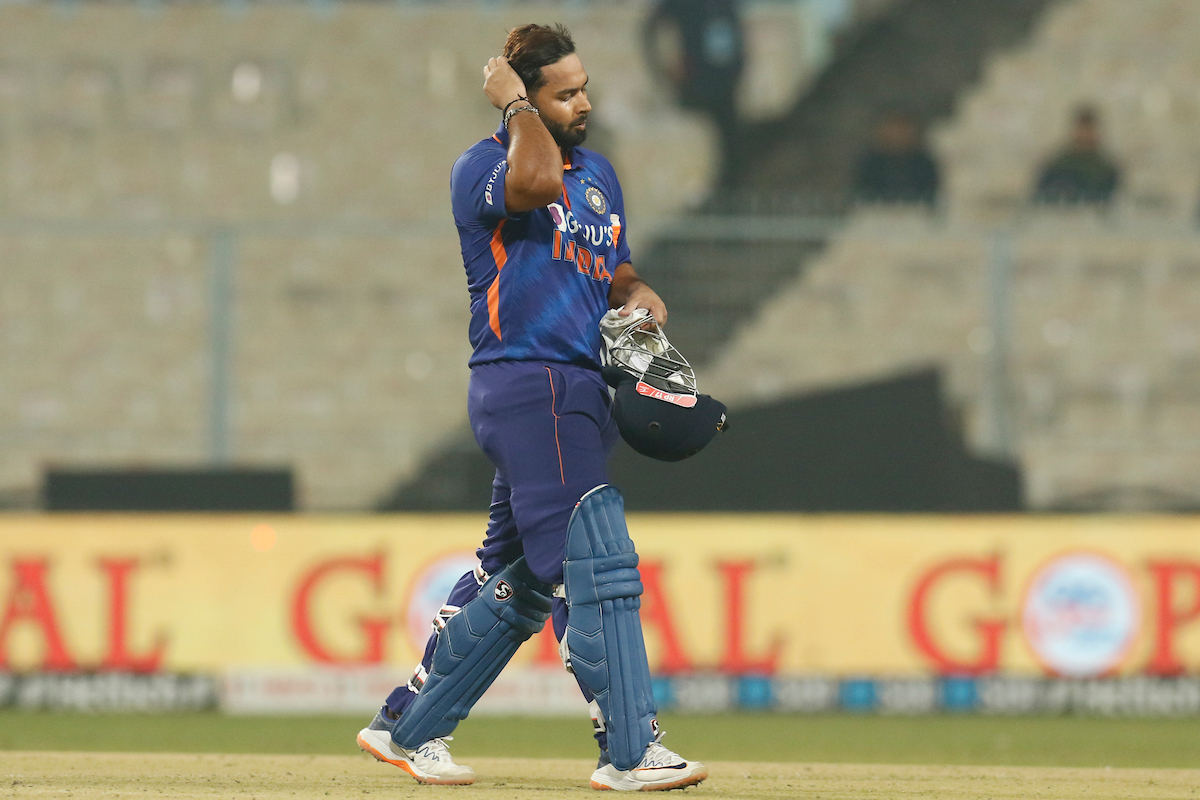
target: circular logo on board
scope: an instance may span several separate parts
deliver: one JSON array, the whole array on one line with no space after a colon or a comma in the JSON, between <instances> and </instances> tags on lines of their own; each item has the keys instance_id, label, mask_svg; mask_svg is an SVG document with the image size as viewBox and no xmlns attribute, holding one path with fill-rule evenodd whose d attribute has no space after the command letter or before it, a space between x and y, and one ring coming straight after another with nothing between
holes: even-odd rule
<instances>
[{"instance_id":1,"label":"circular logo on board","mask_svg":"<svg viewBox=\"0 0 1200 800\"><path fill-rule=\"evenodd\" d=\"M503 602L508 600L513 596L514 592L511 586L505 580L501 580L495 585L494 596L497 601Z\"/></svg>"},{"instance_id":2,"label":"circular logo on board","mask_svg":"<svg viewBox=\"0 0 1200 800\"><path fill-rule=\"evenodd\" d=\"M1058 556L1042 566L1034 576L1026 595L1022 616L1023 630L1027 643L1044 667L1056 674L1075 679L1102 676L1118 667L1137 634L1140 623L1140 610L1136 591L1125 569L1112 559L1094 552L1075 552Z\"/></svg>"},{"instance_id":3,"label":"circular logo on board","mask_svg":"<svg viewBox=\"0 0 1200 800\"><path fill-rule=\"evenodd\" d=\"M596 186L589 186L585 191L585 198L590 208L597 214L602 215L607 214L607 203L605 197Z\"/></svg>"},{"instance_id":4,"label":"circular logo on board","mask_svg":"<svg viewBox=\"0 0 1200 800\"><path fill-rule=\"evenodd\" d=\"M409 640L416 653L423 653L428 639L432 632L431 624L460 578L466 573L474 570L479 561L472 551L462 551L445 555L428 564L414 576L405 614L406 629Z\"/></svg>"}]
</instances>

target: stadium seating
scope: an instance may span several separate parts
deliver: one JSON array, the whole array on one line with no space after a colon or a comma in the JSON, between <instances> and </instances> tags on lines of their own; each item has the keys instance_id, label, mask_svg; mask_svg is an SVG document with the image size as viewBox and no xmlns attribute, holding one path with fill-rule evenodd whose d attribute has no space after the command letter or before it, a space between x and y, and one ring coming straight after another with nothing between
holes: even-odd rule
<instances>
[{"instance_id":1,"label":"stadium seating","mask_svg":"<svg viewBox=\"0 0 1200 800\"><path fill-rule=\"evenodd\" d=\"M624 168L627 204L646 222L628 228L634 240L702 194L710 173L710 136L701 122L678 113L646 72L639 51L640 5L382 4L145 4L125 3L7 4L0 8L0 343L0 507L32 505L43 466L181 467L204 464L224 452L239 466L295 467L300 508L366 509L465 422L467 298L447 191L449 166L463 149L494 131L498 117L480 95L482 65L497 52L506 28L531 20L560 19L570 25L584 53L598 105L596 138ZM215 358L229 388L215 394L227 421L224 435L213 411Z\"/></svg>"},{"instance_id":2,"label":"stadium seating","mask_svg":"<svg viewBox=\"0 0 1200 800\"><path fill-rule=\"evenodd\" d=\"M1196 467L1200 467L1199 409L1195 365L1200 342L1194 314L1200 288L1200 238L1185 230L1173 233L1111 230L1070 216L996 234L964 223L934 224L921 215L888 219L861 213L806 273L772 301L700 377L705 391L742 405L936 365L944 371L947 388L962 413L968 440L978 452L1016 456L1025 473L1027 500L1035 507L1070 506L1076 498L1129 488L1155 490L1157 499L1140 496L1134 501L1185 503L1197 495ZM1009 328L1003 353L995 351L994 305L1002 302ZM1004 415L1011 432L1007 441L996 440L997 414ZM996 409L995 369L1004 369L1004 395ZM1008 245L1012 261L997 261L995 236ZM993 295L994 270L1003 270L1001 298Z\"/></svg>"},{"instance_id":3,"label":"stadium seating","mask_svg":"<svg viewBox=\"0 0 1200 800\"><path fill-rule=\"evenodd\" d=\"M962 101L957 118L937 136L939 152L948 164L949 212L957 217L980 220L1003 218L1017 210L1029 195L1039 164L1063 141L1071 110L1082 102L1100 109L1107 144L1125 173L1122 201L1128 213L1181 220L1194 219L1200 178L1196 157L1200 152L1200 134L1194 121L1199 110L1193 89L1200 70L1193 41L1200 32L1200 9L1186 0L1147 0L1131 4L1117 0L1076 0L1054 6L1028 46L994 60L980 88Z\"/></svg>"},{"instance_id":4,"label":"stadium seating","mask_svg":"<svg viewBox=\"0 0 1200 800\"><path fill-rule=\"evenodd\" d=\"M942 368L953 401L961 409L968 441L976 451L1013 456L1024 472L1026 500L1032 508L1171 508L1200 506L1200 384L1195 373L1200 347L1195 311L1200 300L1200 238L1193 228L1200 186L1200 130L1194 87L1200 68L1193 43L1200 32L1200 5L1188 0L1072 0L1052 7L1027 45L994 59L981 86L960 101L958 114L934 136L947 187L943 213L859 211L831 240L826 251L740 331L700 379L705 390L741 405L933 365ZM1125 179L1112 212L1029 208L1028 201L1040 162L1062 143L1071 111L1082 102L1100 107L1109 150L1123 167ZM1009 329L996 350L996 313Z\"/></svg>"},{"instance_id":5,"label":"stadium seating","mask_svg":"<svg viewBox=\"0 0 1200 800\"><path fill-rule=\"evenodd\" d=\"M586 6L312 5L5 4L0 10L0 251L0 504L28 504L44 465L184 466L207 462L222 449L239 465L296 467L301 508L366 509L463 427L466 303L446 195L447 164L496 122L478 97L479 69L505 27L528 18L564 18L588 56L598 107L597 126L623 174L635 247L661 222L702 197L710 175L710 136L698 121L677 113L641 67L638 4ZM1031 506L1052 509L1111 490L1152 489L1141 498L1194 498L1200 416L1195 309L1200 301L1200 244L1193 232L1200 188L1196 37L1200 34L1200 6L1190 0L1069 0L1050 6L1029 42L992 60L981 84L960 99L956 115L933 135L946 186L940 215L858 211L794 282L784 285L702 373L703 388L735 405L938 365L974 449L1013 454L1024 469ZM1107 144L1125 176L1112 214L1028 209L1026 202L1040 162L1061 143L1071 110L1083 101L1100 107ZM228 346L225 443L213 428L213 350ZM1007 310L1008 335L996 350L996 304ZM757 101L765 110L780 99L766 91Z\"/></svg>"}]
</instances>

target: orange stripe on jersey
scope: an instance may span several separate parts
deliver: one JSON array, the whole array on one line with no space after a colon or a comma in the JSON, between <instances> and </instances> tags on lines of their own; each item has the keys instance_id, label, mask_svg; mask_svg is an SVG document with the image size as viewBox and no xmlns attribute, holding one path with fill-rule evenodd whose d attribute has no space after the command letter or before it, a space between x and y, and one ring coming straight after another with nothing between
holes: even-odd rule
<instances>
[{"instance_id":1,"label":"orange stripe on jersey","mask_svg":"<svg viewBox=\"0 0 1200 800\"><path fill-rule=\"evenodd\" d=\"M613 246L615 247L619 244L620 235L622 227L618 216L614 214L612 219L613 225Z\"/></svg>"},{"instance_id":2,"label":"orange stripe on jersey","mask_svg":"<svg viewBox=\"0 0 1200 800\"><path fill-rule=\"evenodd\" d=\"M565 180L564 179L563 186L563 194L562 196L567 210L571 210L571 205L567 191Z\"/></svg>"},{"instance_id":3,"label":"orange stripe on jersey","mask_svg":"<svg viewBox=\"0 0 1200 800\"><path fill-rule=\"evenodd\" d=\"M496 264L497 274L490 286L487 293L487 302L490 327L498 339L502 340L499 315L499 282L500 274L507 261L507 253L503 242L502 231L506 220L502 220L497 227L491 240L491 249Z\"/></svg>"},{"instance_id":4,"label":"orange stripe on jersey","mask_svg":"<svg viewBox=\"0 0 1200 800\"><path fill-rule=\"evenodd\" d=\"M561 452L561 446L559 440L558 429L558 425L560 417L557 413L556 408L556 393L553 382L553 374L549 367L545 367L548 375L552 396L551 410L554 418L554 425L556 444L560 468L560 480L565 487L565 474Z\"/></svg>"},{"instance_id":5,"label":"orange stripe on jersey","mask_svg":"<svg viewBox=\"0 0 1200 800\"><path fill-rule=\"evenodd\" d=\"M503 146L503 143L495 133L492 137L496 142L502 144Z\"/></svg>"}]
</instances>

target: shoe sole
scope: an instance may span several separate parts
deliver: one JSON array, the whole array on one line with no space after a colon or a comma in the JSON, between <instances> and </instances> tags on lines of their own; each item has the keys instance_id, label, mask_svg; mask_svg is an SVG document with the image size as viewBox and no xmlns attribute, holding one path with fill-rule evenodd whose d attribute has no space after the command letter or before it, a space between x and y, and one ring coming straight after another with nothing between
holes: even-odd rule
<instances>
[{"instance_id":1,"label":"shoe sole","mask_svg":"<svg viewBox=\"0 0 1200 800\"><path fill-rule=\"evenodd\" d=\"M690 786L697 785L708 777L708 771L705 769L698 772L669 783L644 784L639 786L622 789L604 784L594 780L590 780L590 787L595 790L628 791L667 791L677 789L685 789Z\"/></svg>"},{"instance_id":2,"label":"shoe sole","mask_svg":"<svg viewBox=\"0 0 1200 800\"><path fill-rule=\"evenodd\" d=\"M358 746L377 760L398 767L407 773L419 783L426 785L469 785L474 783L474 777L462 778L452 778L444 779L433 776L419 774L415 769L412 764L405 760L398 760L391 758L380 752L360 734L356 738Z\"/></svg>"}]
</instances>

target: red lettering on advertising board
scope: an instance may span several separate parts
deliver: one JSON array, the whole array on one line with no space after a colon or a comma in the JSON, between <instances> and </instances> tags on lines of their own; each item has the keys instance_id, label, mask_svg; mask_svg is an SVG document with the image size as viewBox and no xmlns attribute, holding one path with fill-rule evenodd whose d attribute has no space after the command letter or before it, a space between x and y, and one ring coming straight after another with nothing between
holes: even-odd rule
<instances>
[{"instance_id":1,"label":"red lettering on advertising board","mask_svg":"<svg viewBox=\"0 0 1200 800\"><path fill-rule=\"evenodd\" d=\"M103 669L137 672L154 672L161 664L167 647L166 636L161 633L156 637L153 649L142 655L136 655L131 651L128 641L129 616L128 587L130 575L140 566L137 558L115 559L101 559L96 563L108 578L109 618L108 652L101 665Z\"/></svg>"},{"instance_id":2,"label":"red lettering on advertising board","mask_svg":"<svg viewBox=\"0 0 1200 800\"><path fill-rule=\"evenodd\" d=\"M745 673L774 674L777 670L784 646L783 638L777 635L768 646L766 653L758 657L751 656L745 650L745 623L747 618L745 598L745 586L747 579L756 569L756 562L749 560L731 562L719 561L717 567L722 576L725 588L726 632L725 647L721 662L722 670L734 674Z\"/></svg>"},{"instance_id":3,"label":"red lettering on advertising board","mask_svg":"<svg viewBox=\"0 0 1200 800\"><path fill-rule=\"evenodd\" d=\"M657 630L661 647L661 657L658 664L651 664L653 670L658 673L668 674L688 671L692 669L692 663L684 649L675 628L672 612L662 585L663 563L655 561L642 561L639 566L643 586L642 605L640 616L643 627L647 628L652 627Z\"/></svg>"},{"instance_id":4,"label":"red lettering on advertising board","mask_svg":"<svg viewBox=\"0 0 1200 800\"><path fill-rule=\"evenodd\" d=\"M935 640L928 626L928 599L933 588L942 580L953 575L965 573L979 576L985 580L990 594L995 597L999 593L1001 565L999 555L981 559L961 558L948 560L935 565L920 577L912 594L908 611L908 628L917 649L943 674L977 675L995 671L999 663L1002 637L1008 624L1004 621L975 619L972 623L981 641L978 656L972 660L959 659L947 653Z\"/></svg>"},{"instance_id":5,"label":"red lettering on advertising board","mask_svg":"<svg viewBox=\"0 0 1200 800\"><path fill-rule=\"evenodd\" d=\"M1177 675L1185 672L1185 666L1175 651L1176 634L1180 628L1200 618L1200 564L1193 562L1172 561L1168 562L1151 562L1147 565L1155 585L1156 613L1156 627L1153 652L1147 667L1147 673L1164 676ZM1176 601L1177 590L1186 581L1191 584L1192 598L1185 608L1178 608Z\"/></svg>"},{"instance_id":6,"label":"red lettering on advertising board","mask_svg":"<svg viewBox=\"0 0 1200 800\"><path fill-rule=\"evenodd\" d=\"M332 559L316 565L301 580L293 599L291 613L293 631L303 651L315 661L320 663L346 665L378 664L384 660L385 640L391 621L385 618L358 617L357 622L363 636L363 647L360 653L348 656L335 654L320 640L312 624L311 611L312 597L318 586L329 577L340 572L360 573L369 579L375 595L383 594L384 559L382 554L359 558L351 557Z\"/></svg>"},{"instance_id":7,"label":"red lettering on advertising board","mask_svg":"<svg viewBox=\"0 0 1200 800\"><path fill-rule=\"evenodd\" d=\"M18 623L25 622L39 628L45 645L41 669L51 671L69 670L75 668L75 662L68 652L59 627L57 617L47 585L48 562L44 560L14 560L12 564L12 583L0 624L0 669L8 666L7 642L9 634Z\"/></svg>"}]
</instances>

